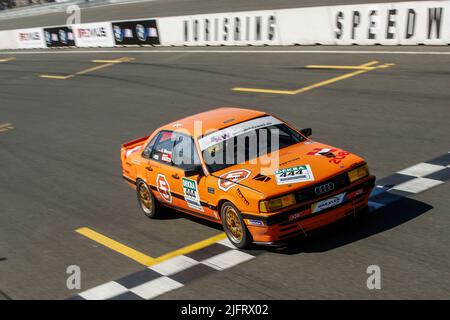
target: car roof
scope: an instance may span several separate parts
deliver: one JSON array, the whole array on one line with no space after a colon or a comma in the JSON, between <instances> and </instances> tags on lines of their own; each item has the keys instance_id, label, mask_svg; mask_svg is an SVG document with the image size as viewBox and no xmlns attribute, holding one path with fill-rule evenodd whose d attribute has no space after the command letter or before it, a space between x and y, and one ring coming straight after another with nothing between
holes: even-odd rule
<instances>
[{"instance_id":1,"label":"car roof","mask_svg":"<svg viewBox=\"0 0 450 320\"><path fill-rule=\"evenodd\" d=\"M158 129L160 130L168 130L177 131L185 133L190 132L188 133L196 138L205 134L248 120L265 115L267 113L259 111L233 107L223 107L196 114L170 123ZM195 125L196 121L202 123Z\"/></svg>"}]
</instances>

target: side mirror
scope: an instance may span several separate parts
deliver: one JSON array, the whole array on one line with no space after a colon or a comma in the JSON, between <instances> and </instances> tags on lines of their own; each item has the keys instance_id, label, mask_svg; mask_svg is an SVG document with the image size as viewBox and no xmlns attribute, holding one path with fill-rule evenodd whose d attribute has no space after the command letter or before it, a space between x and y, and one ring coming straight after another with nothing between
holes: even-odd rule
<instances>
[{"instance_id":1,"label":"side mirror","mask_svg":"<svg viewBox=\"0 0 450 320\"><path fill-rule=\"evenodd\" d=\"M312 129L310 128L307 128L303 129L300 131L303 136L308 137L312 135Z\"/></svg>"},{"instance_id":2,"label":"side mirror","mask_svg":"<svg viewBox=\"0 0 450 320\"><path fill-rule=\"evenodd\" d=\"M185 177L189 177L197 175L204 175L203 169L201 165L196 165L186 170L185 171L184 173Z\"/></svg>"}]
</instances>

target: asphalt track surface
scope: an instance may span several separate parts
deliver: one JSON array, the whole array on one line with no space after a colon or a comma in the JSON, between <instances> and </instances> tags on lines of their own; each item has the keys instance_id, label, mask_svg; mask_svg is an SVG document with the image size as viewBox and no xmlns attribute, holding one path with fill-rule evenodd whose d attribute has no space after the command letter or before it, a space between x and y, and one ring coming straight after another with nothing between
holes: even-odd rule
<instances>
[{"instance_id":1,"label":"asphalt track surface","mask_svg":"<svg viewBox=\"0 0 450 320\"><path fill-rule=\"evenodd\" d=\"M143 18L185 15L189 15L207 13L230 12L253 10L281 9L288 8L355 4L367 3L399 2L402 0L315 0L235 0L161 0L138 3L118 4L82 9L81 12L81 23ZM16 29L21 28L49 26L65 25L68 15L62 12L48 14L14 19L0 20L0 30Z\"/></svg>"},{"instance_id":2,"label":"asphalt track surface","mask_svg":"<svg viewBox=\"0 0 450 320\"><path fill-rule=\"evenodd\" d=\"M78 292L66 289L66 266L79 265L82 271L82 291L142 269L141 265L76 233L77 228L88 227L133 248L155 257L218 234L220 230L209 224L171 211L162 220L148 220L139 211L134 191L122 181L119 157L120 144L147 134L159 126L182 117L221 106L238 106L268 111L288 120L298 128L313 127L313 139L350 150L366 158L373 174L380 178L450 151L450 123L449 100L450 51L445 47L404 47L398 48L348 47L266 48L181 49L147 49L90 51L56 50L31 54L10 52L0 55L0 60L10 56L16 59L0 63L0 125L10 122L9 129L0 132L0 299L64 299ZM322 298L343 299L450 298L450 213L450 187L447 183L382 209L366 218L339 224L310 239L296 242L286 250L252 249L262 253L257 258L163 295L158 299L299 299ZM383 69L378 69L296 95L286 95L234 92L233 86L293 90L343 74L349 71L322 69L305 69L305 65L359 65L375 60L396 65ZM94 66L93 59L114 59L131 56L134 60L63 80L40 78L39 75L68 75ZM369 265L379 265L382 272L382 290L368 290L366 269ZM429 51L443 54L417 54ZM326 51L347 51L340 54Z\"/></svg>"}]
</instances>

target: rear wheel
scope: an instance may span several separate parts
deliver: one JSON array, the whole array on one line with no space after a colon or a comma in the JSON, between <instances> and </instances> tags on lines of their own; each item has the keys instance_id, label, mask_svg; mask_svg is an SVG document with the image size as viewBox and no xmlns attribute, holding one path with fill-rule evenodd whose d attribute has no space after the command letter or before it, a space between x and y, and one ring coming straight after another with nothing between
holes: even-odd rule
<instances>
[{"instance_id":1,"label":"rear wheel","mask_svg":"<svg viewBox=\"0 0 450 320\"><path fill-rule=\"evenodd\" d=\"M228 238L237 248L247 248L252 242L252 237L245 224L238 209L230 202L225 202L221 208L221 216L223 227Z\"/></svg>"},{"instance_id":2,"label":"rear wheel","mask_svg":"<svg viewBox=\"0 0 450 320\"><path fill-rule=\"evenodd\" d=\"M144 214L148 217L153 219L157 217L159 213L158 207L159 207L157 202L149 188L147 184L143 181L139 181L137 184L137 196L139 205Z\"/></svg>"}]
</instances>

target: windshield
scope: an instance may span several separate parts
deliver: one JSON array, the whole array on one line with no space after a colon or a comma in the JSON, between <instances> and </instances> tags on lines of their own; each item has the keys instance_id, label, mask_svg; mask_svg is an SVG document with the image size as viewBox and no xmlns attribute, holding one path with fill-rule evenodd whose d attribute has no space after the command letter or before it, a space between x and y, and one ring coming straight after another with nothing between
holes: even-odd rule
<instances>
[{"instance_id":1,"label":"windshield","mask_svg":"<svg viewBox=\"0 0 450 320\"><path fill-rule=\"evenodd\" d=\"M305 140L305 138L282 122L270 116L266 116L238 124L231 127L220 130L199 140L204 160L210 172L218 171L237 164L243 163Z\"/></svg>"}]
</instances>

